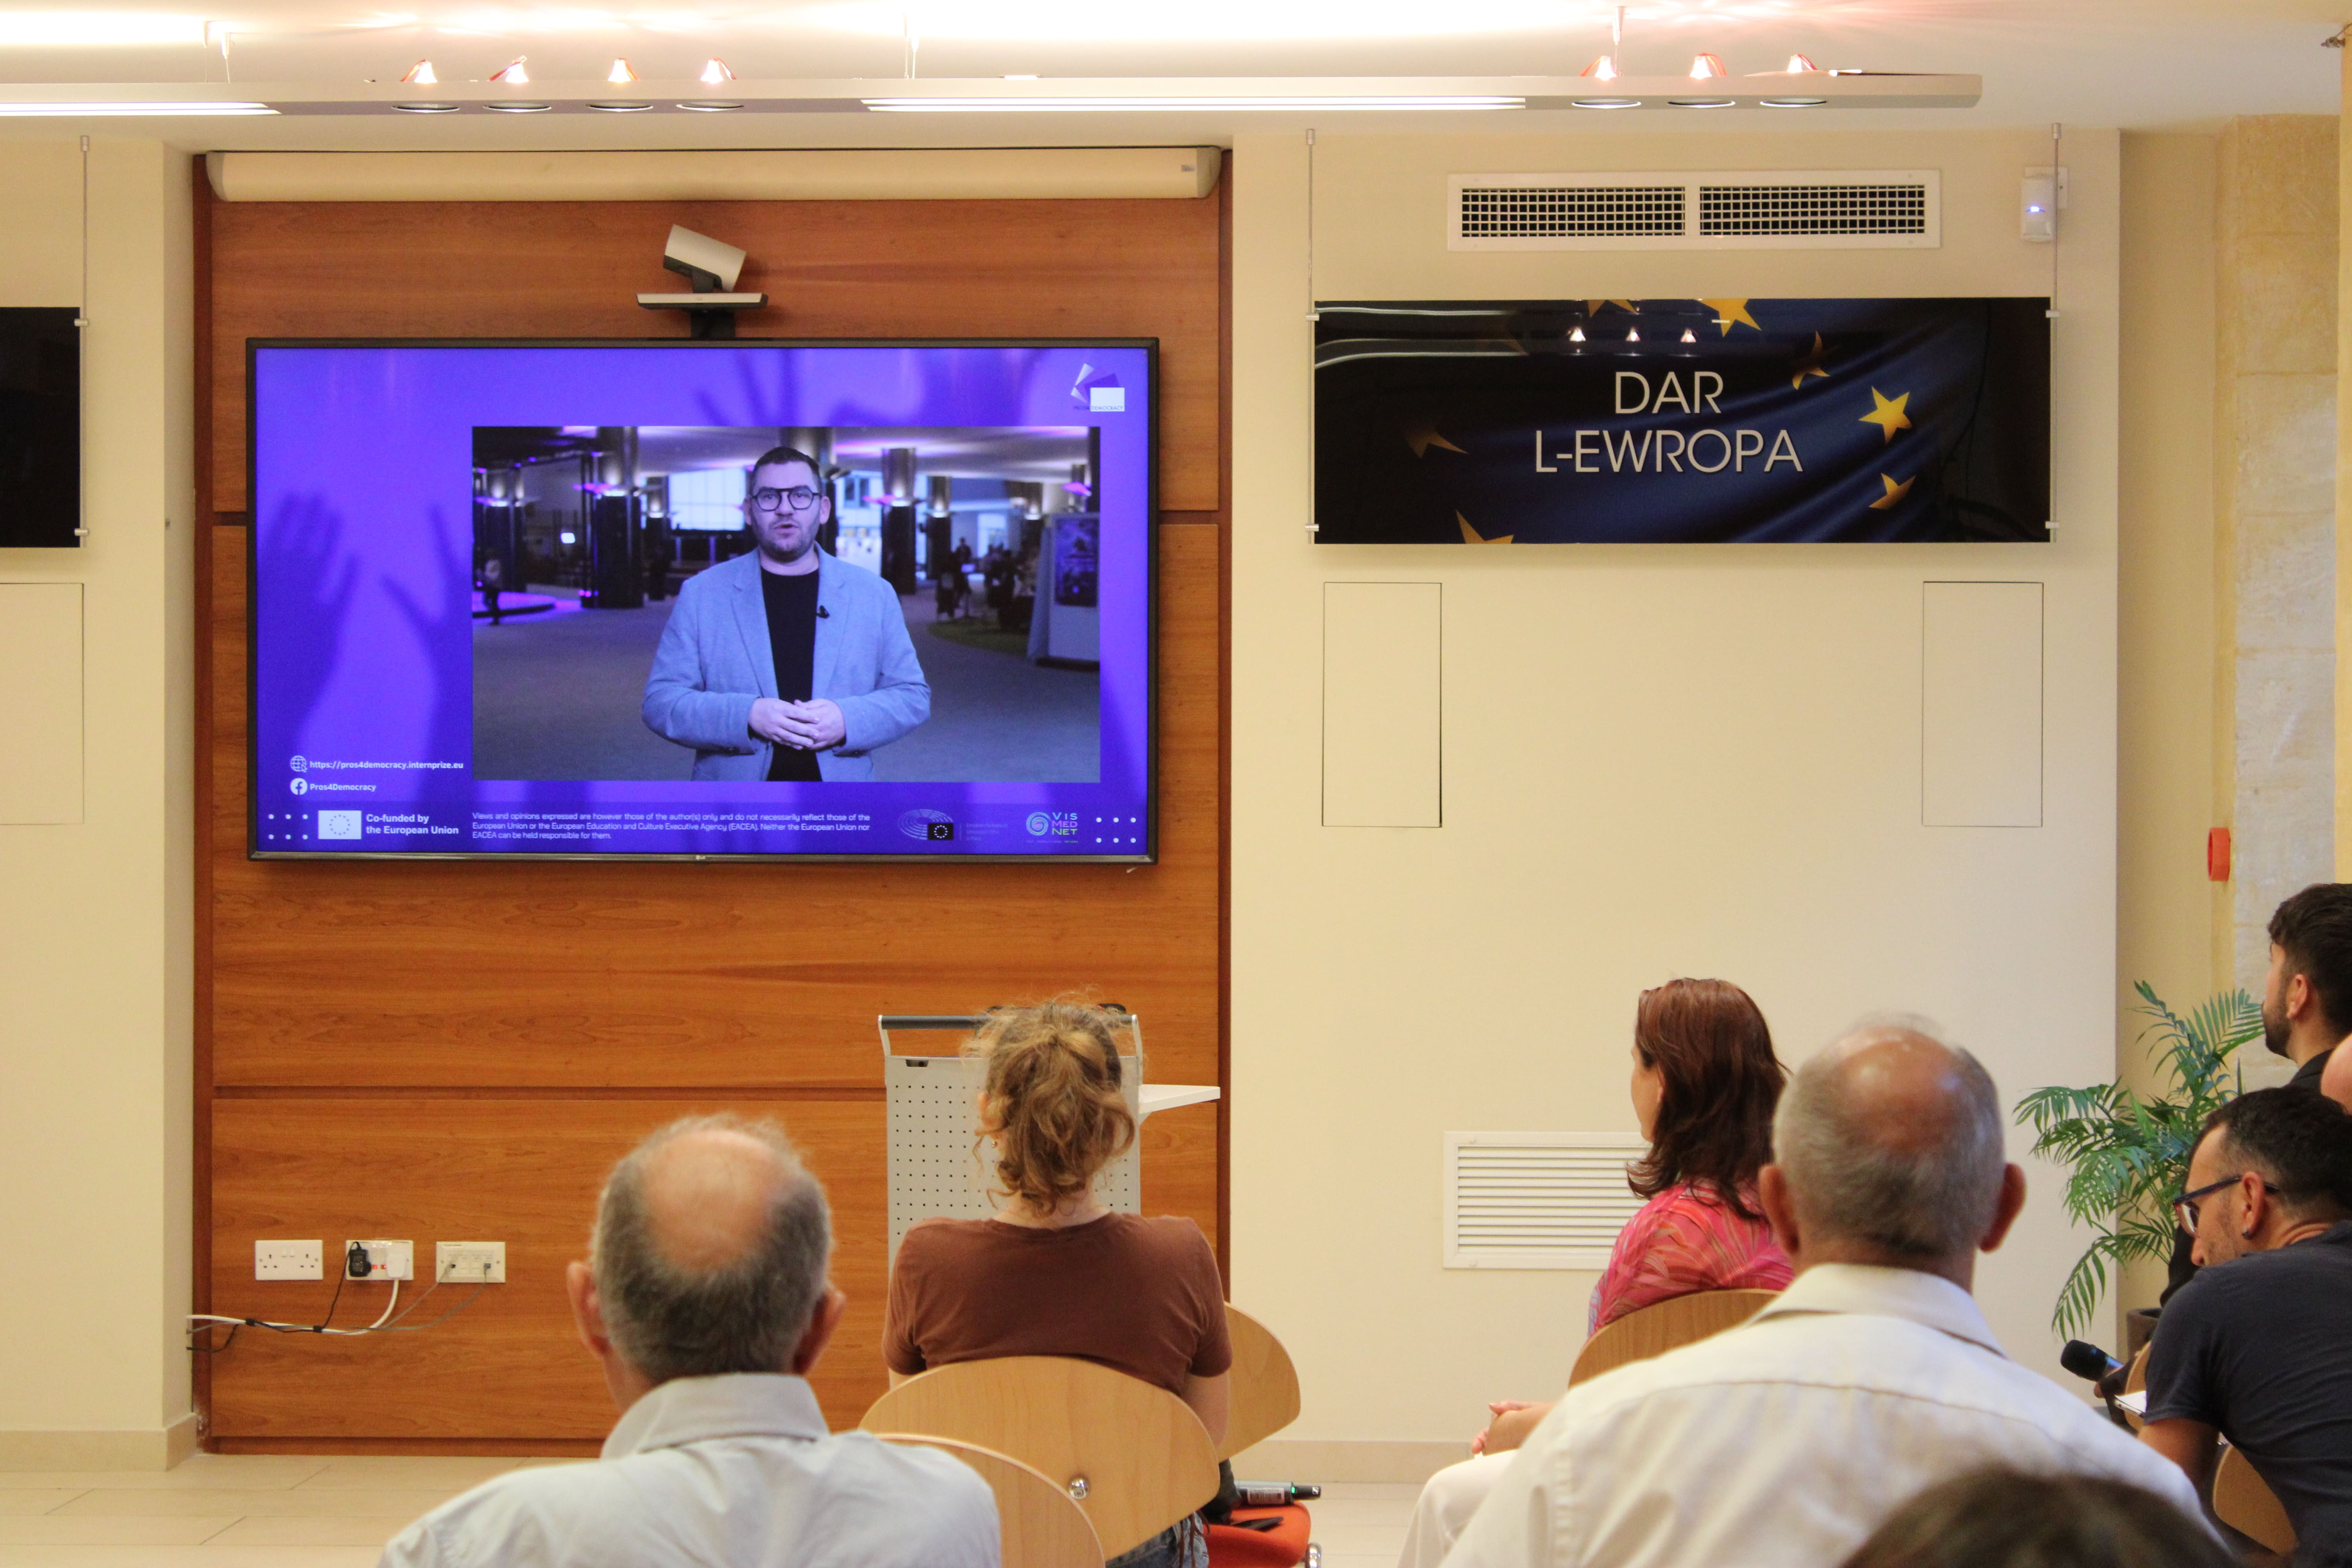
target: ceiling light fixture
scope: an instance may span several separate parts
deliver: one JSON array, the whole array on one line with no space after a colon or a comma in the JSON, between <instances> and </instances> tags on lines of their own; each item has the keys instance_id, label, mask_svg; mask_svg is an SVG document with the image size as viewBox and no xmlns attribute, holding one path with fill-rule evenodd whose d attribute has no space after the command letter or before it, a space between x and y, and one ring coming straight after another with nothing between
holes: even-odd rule
<instances>
[{"instance_id":1,"label":"ceiling light fixture","mask_svg":"<svg viewBox=\"0 0 2352 1568\"><path fill-rule=\"evenodd\" d=\"M1639 335L1638 329L1629 329L1626 340L1629 342L1638 343L1641 340Z\"/></svg>"},{"instance_id":2,"label":"ceiling light fixture","mask_svg":"<svg viewBox=\"0 0 2352 1568\"><path fill-rule=\"evenodd\" d=\"M1595 98L1572 100L1572 104L1574 108L1592 110L1610 110L1639 108L1642 100L1634 98Z\"/></svg>"},{"instance_id":3,"label":"ceiling light fixture","mask_svg":"<svg viewBox=\"0 0 2352 1568\"><path fill-rule=\"evenodd\" d=\"M1822 98L1769 98L1759 100L1760 107L1770 109L1801 109L1824 106L1829 100Z\"/></svg>"},{"instance_id":4,"label":"ceiling light fixture","mask_svg":"<svg viewBox=\"0 0 2352 1568\"><path fill-rule=\"evenodd\" d=\"M706 85L717 85L735 79L734 73L722 60L715 57L708 60L698 79Z\"/></svg>"},{"instance_id":5,"label":"ceiling light fixture","mask_svg":"<svg viewBox=\"0 0 2352 1568\"><path fill-rule=\"evenodd\" d=\"M866 109L877 112L1001 112L1263 111L1474 111L1525 109L1525 97L1498 95L1219 96L1186 97L917 97L869 98L862 100Z\"/></svg>"},{"instance_id":6,"label":"ceiling light fixture","mask_svg":"<svg viewBox=\"0 0 2352 1568\"><path fill-rule=\"evenodd\" d=\"M723 112L741 110L746 106L740 101L719 100L688 100L679 102L677 107L685 110L701 112Z\"/></svg>"},{"instance_id":7,"label":"ceiling light fixture","mask_svg":"<svg viewBox=\"0 0 2352 1568\"><path fill-rule=\"evenodd\" d=\"M634 82L640 79L625 58L615 58L605 79L609 83L624 83Z\"/></svg>"},{"instance_id":8,"label":"ceiling light fixture","mask_svg":"<svg viewBox=\"0 0 2352 1568\"><path fill-rule=\"evenodd\" d=\"M431 61L427 59L421 59L398 79L404 84L437 85L437 79Z\"/></svg>"},{"instance_id":9,"label":"ceiling light fixture","mask_svg":"<svg viewBox=\"0 0 2352 1568\"><path fill-rule=\"evenodd\" d=\"M593 110L621 113L646 111L652 108L651 102L638 101L593 100L586 106Z\"/></svg>"},{"instance_id":10,"label":"ceiling light fixture","mask_svg":"<svg viewBox=\"0 0 2352 1568\"><path fill-rule=\"evenodd\" d=\"M1799 74L1818 73L1819 69L1808 57L1801 53L1795 53L1790 57L1786 68L1786 74Z\"/></svg>"},{"instance_id":11,"label":"ceiling light fixture","mask_svg":"<svg viewBox=\"0 0 2352 1568\"><path fill-rule=\"evenodd\" d=\"M541 101L492 101L482 104L484 108L494 112L509 113L531 113L550 111L552 108L552 103Z\"/></svg>"},{"instance_id":12,"label":"ceiling light fixture","mask_svg":"<svg viewBox=\"0 0 2352 1568\"><path fill-rule=\"evenodd\" d=\"M1689 73L1693 79L1703 80L1725 77L1728 74L1720 58L1712 53L1702 52L1695 56Z\"/></svg>"},{"instance_id":13,"label":"ceiling light fixture","mask_svg":"<svg viewBox=\"0 0 2352 1568\"><path fill-rule=\"evenodd\" d=\"M1671 105L1679 108L1707 110L1737 107L1737 100L1732 99L1691 99L1676 98L1668 100Z\"/></svg>"},{"instance_id":14,"label":"ceiling light fixture","mask_svg":"<svg viewBox=\"0 0 2352 1568\"><path fill-rule=\"evenodd\" d=\"M1585 333L1580 326L1572 327L1568 341L1571 342L1580 343L1587 341Z\"/></svg>"},{"instance_id":15,"label":"ceiling light fixture","mask_svg":"<svg viewBox=\"0 0 2352 1568\"><path fill-rule=\"evenodd\" d=\"M1595 58L1580 75L1584 78L1601 80L1615 80L1621 75L1612 55L1602 55Z\"/></svg>"},{"instance_id":16,"label":"ceiling light fixture","mask_svg":"<svg viewBox=\"0 0 2352 1568\"><path fill-rule=\"evenodd\" d=\"M518 56L506 66L492 75L490 81L513 85L528 84L530 79L526 69L526 56Z\"/></svg>"},{"instance_id":17,"label":"ceiling light fixture","mask_svg":"<svg viewBox=\"0 0 2352 1568\"><path fill-rule=\"evenodd\" d=\"M398 102L392 106L394 111L423 114L436 114L456 112L459 106L449 102Z\"/></svg>"},{"instance_id":18,"label":"ceiling light fixture","mask_svg":"<svg viewBox=\"0 0 2352 1568\"><path fill-rule=\"evenodd\" d=\"M0 102L0 117L149 117L274 115L279 111L261 102L212 100L208 101L166 101Z\"/></svg>"}]
</instances>

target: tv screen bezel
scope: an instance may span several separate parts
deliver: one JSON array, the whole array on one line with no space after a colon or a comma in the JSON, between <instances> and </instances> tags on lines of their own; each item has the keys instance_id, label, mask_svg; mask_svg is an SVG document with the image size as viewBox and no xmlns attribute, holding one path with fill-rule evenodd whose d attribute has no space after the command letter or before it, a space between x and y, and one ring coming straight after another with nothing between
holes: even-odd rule
<instances>
[{"instance_id":1,"label":"tv screen bezel","mask_svg":"<svg viewBox=\"0 0 2352 1568\"><path fill-rule=\"evenodd\" d=\"M1018 865L1158 865L1160 858L1159 616L1160 568L1160 341L1157 337L835 338L341 337L249 337L246 343L245 385L246 555L245 585L247 855L247 861L678 862L719 864ZM259 495L257 384L258 353L273 349L449 349L651 348L723 351L748 348L872 349L1098 348L1143 351L1146 363L1147 402L1145 757L1144 844L1139 851L1121 854L719 853L478 851L259 849L259 736L257 724L258 607L257 499Z\"/></svg>"}]
</instances>

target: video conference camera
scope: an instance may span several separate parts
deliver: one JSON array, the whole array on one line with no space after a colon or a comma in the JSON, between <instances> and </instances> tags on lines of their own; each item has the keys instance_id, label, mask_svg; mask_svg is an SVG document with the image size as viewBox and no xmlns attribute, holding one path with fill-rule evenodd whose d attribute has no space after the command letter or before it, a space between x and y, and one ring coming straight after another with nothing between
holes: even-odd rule
<instances>
[{"instance_id":1,"label":"video conference camera","mask_svg":"<svg viewBox=\"0 0 2352 1568\"><path fill-rule=\"evenodd\" d=\"M664 246L662 267L687 278L693 291L687 293L639 293L635 299L646 309L684 309L688 314L690 337L697 339L732 339L735 335L735 312L766 307L766 294L732 292L747 258L746 251L679 226L672 226Z\"/></svg>"}]
</instances>

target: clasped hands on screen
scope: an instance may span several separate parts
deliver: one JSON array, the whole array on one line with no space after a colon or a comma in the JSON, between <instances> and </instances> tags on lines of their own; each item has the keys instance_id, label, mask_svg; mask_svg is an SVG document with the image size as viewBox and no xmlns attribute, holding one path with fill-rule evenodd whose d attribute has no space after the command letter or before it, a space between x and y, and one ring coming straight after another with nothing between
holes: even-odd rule
<instances>
[{"instance_id":1,"label":"clasped hands on screen","mask_svg":"<svg viewBox=\"0 0 2352 1568\"><path fill-rule=\"evenodd\" d=\"M757 697L751 704L747 728L754 737L794 749L816 751L838 746L845 737L845 721L838 706L829 700L816 699L796 702Z\"/></svg>"}]
</instances>

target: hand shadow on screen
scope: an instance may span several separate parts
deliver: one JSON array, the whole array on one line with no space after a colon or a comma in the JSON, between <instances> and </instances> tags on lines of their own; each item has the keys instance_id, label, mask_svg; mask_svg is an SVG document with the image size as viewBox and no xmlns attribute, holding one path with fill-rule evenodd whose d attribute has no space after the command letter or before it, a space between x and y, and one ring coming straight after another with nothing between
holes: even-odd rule
<instances>
[{"instance_id":1,"label":"hand shadow on screen","mask_svg":"<svg viewBox=\"0 0 2352 1568\"><path fill-rule=\"evenodd\" d=\"M468 759L471 752L471 677L472 596L470 565L462 549L455 548L440 507L427 510L427 527L437 558L438 605L422 605L404 585L386 577L383 586L417 634L433 675L434 691L422 754L425 760L444 762ZM452 679L453 657L457 679Z\"/></svg>"},{"instance_id":2,"label":"hand shadow on screen","mask_svg":"<svg viewBox=\"0 0 2352 1568\"><path fill-rule=\"evenodd\" d=\"M274 654L267 668L269 711L289 721L279 735L298 746L335 669L350 608L358 587L359 563L342 551L346 518L317 495L287 498L255 540L255 591L258 622ZM259 714L248 718L259 731Z\"/></svg>"}]
</instances>

